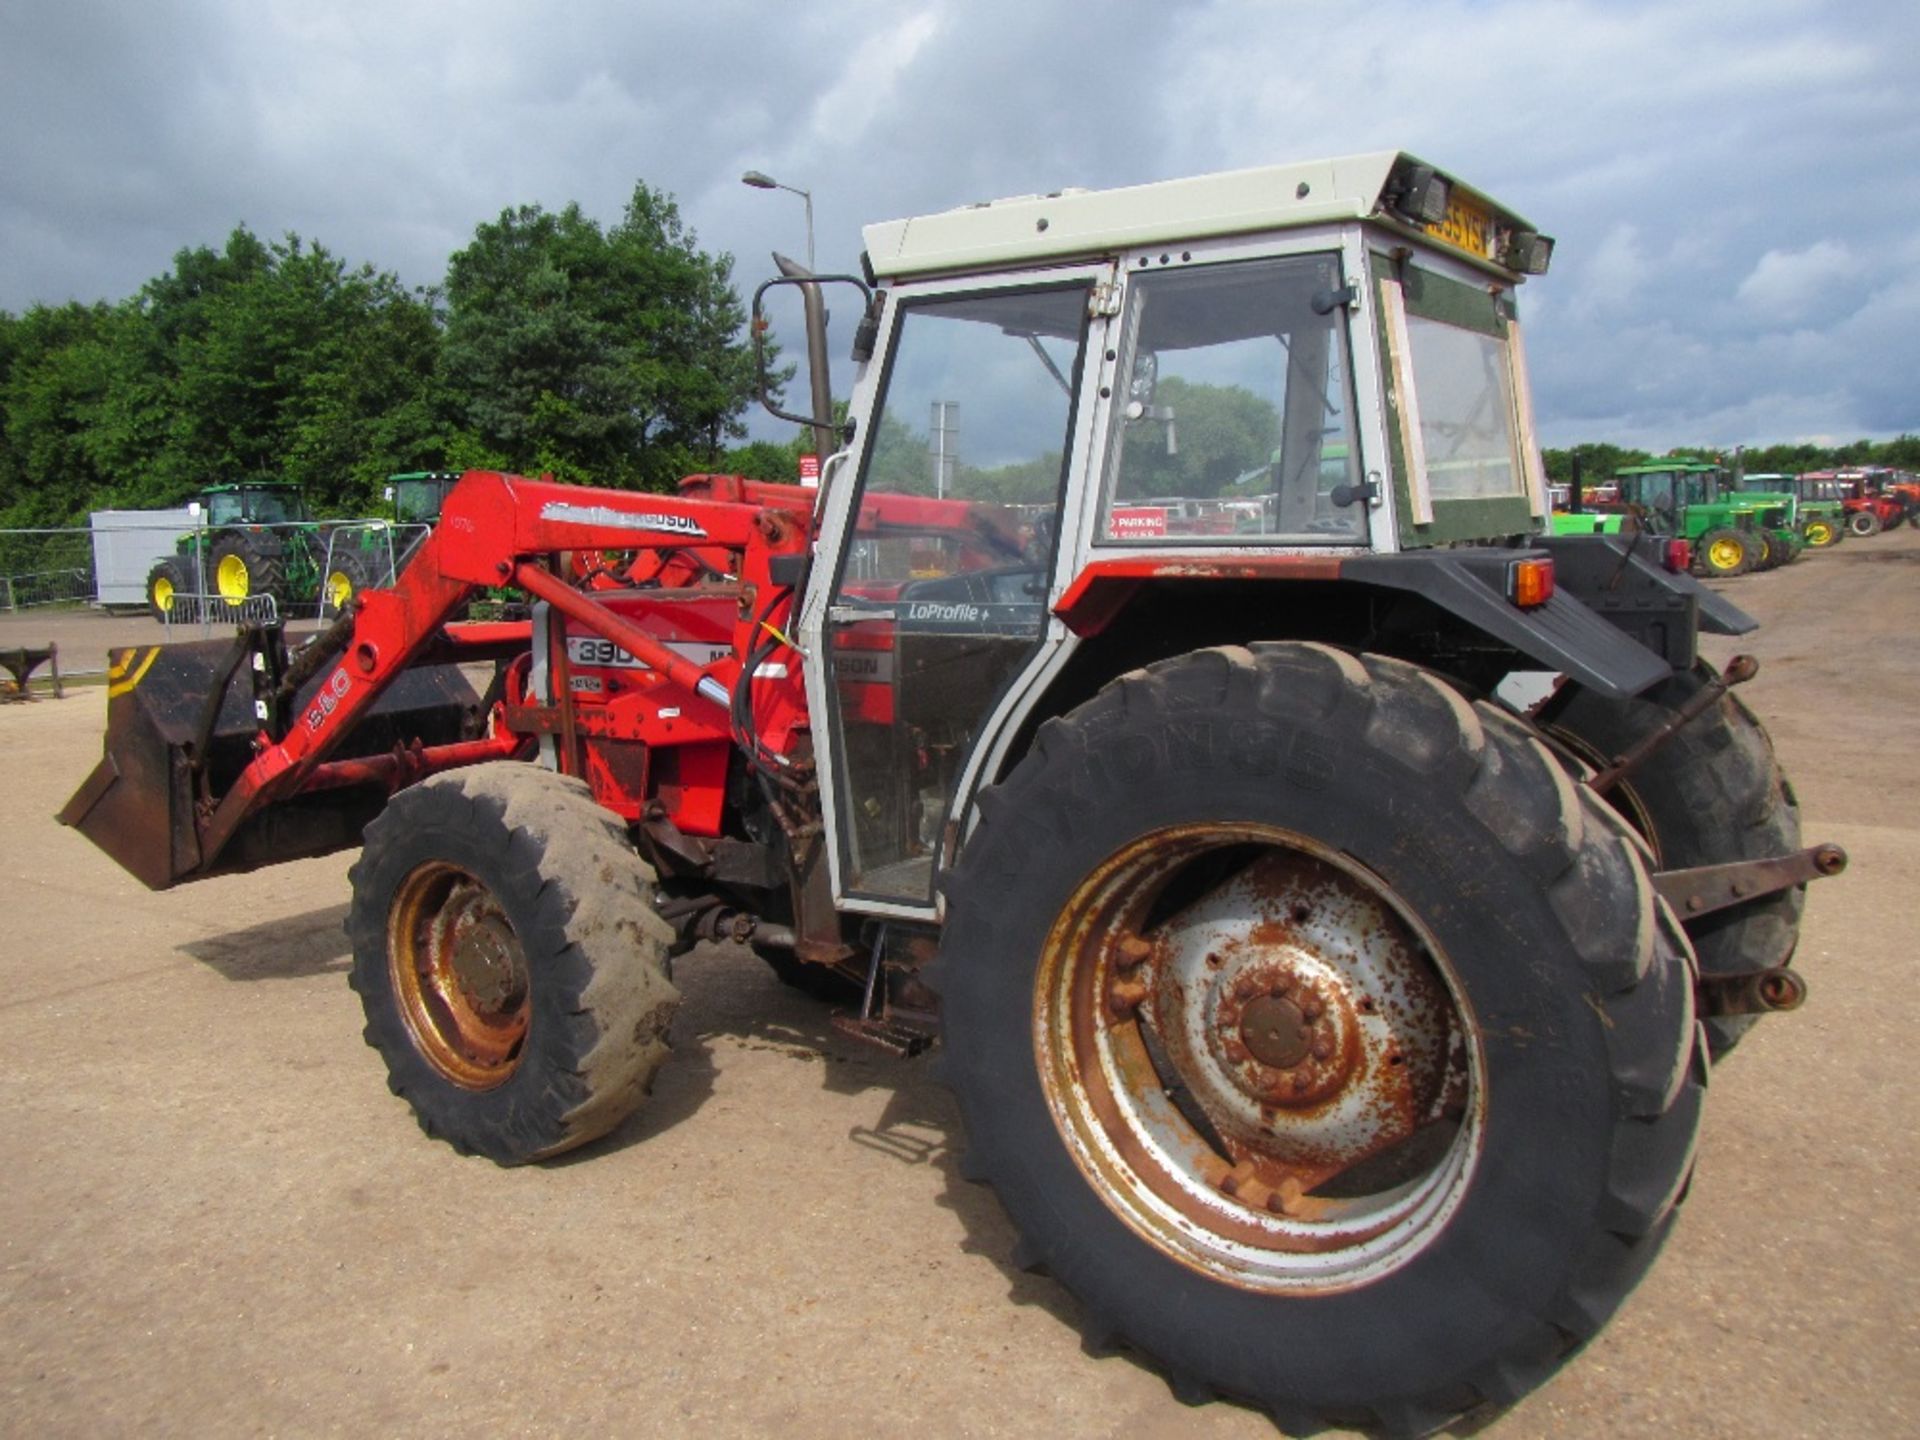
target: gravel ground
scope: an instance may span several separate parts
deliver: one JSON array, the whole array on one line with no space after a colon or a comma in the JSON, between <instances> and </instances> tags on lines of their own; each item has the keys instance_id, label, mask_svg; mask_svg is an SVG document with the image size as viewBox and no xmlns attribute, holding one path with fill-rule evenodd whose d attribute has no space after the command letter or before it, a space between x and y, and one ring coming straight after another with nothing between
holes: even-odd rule
<instances>
[{"instance_id":1,"label":"gravel ground","mask_svg":"<svg viewBox=\"0 0 1920 1440\"><path fill-rule=\"evenodd\" d=\"M0 711L8 755L0 797L0 888L9 941L0 956L7 1043L0 1093L0 1432L27 1436L701 1433L809 1437L901 1430L989 1435L1271 1436L1264 1418L1224 1404L1188 1411L1130 1357L1083 1354L1070 1300L1050 1282L1012 1270L1010 1229L989 1194L957 1179L955 1111L923 1067L866 1053L829 1029L823 1009L781 988L752 960L715 950L683 960L676 1051L647 1109L608 1141L564 1162L507 1172L426 1141L386 1086L344 978L345 855L150 895L50 817L97 757L104 695L98 688ZM1667 1254L1603 1336L1551 1383L1483 1433L1496 1436L1870 1436L1920 1433L1920 1305L1903 1196L1920 1188L1915 1070L1903 1061L1897 986L1910 978L1912 887L1920 862L1911 759L1920 690L1920 534L1905 529L1724 586L1769 624L1742 644L1764 667L1744 693L1770 726L1804 804L1807 838L1845 844L1854 865L1810 897L1800 959L1813 991L1804 1011L1767 1022L1715 1077L1693 1193ZM75 647L151 639L152 622L80 618Z\"/></svg>"}]
</instances>

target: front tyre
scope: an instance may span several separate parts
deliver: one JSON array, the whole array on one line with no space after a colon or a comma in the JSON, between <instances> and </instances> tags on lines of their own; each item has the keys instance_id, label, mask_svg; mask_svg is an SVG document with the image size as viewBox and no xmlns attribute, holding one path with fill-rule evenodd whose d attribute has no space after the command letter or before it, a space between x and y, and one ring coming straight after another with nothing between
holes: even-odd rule
<instances>
[{"instance_id":1,"label":"front tyre","mask_svg":"<svg viewBox=\"0 0 1920 1440\"><path fill-rule=\"evenodd\" d=\"M177 558L169 557L156 564L150 572L147 583L147 598L150 613L154 619L164 624L184 613L187 604L182 598L192 593L192 585L185 569Z\"/></svg>"},{"instance_id":2,"label":"front tyre","mask_svg":"<svg viewBox=\"0 0 1920 1440\"><path fill-rule=\"evenodd\" d=\"M1701 575L1726 578L1741 574L1754 566L1758 549L1751 544L1748 537L1730 527L1706 532L1694 549L1696 568Z\"/></svg>"},{"instance_id":3,"label":"front tyre","mask_svg":"<svg viewBox=\"0 0 1920 1440\"><path fill-rule=\"evenodd\" d=\"M1202 651L1129 675L1039 734L1032 752L980 801L981 821L948 885L948 920L937 969L950 1078L968 1126L968 1170L994 1184L1022 1235L1020 1260L1045 1266L1083 1301L1094 1337L1123 1340L1163 1363L1182 1395L1225 1394L1264 1406L1288 1429L1347 1424L1415 1434L1528 1391L1598 1329L1654 1257L1689 1172L1701 1101L1688 951L1619 820L1574 784L1526 727L1402 662L1294 643Z\"/></svg>"},{"instance_id":4,"label":"front tyre","mask_svg":"<svg viewBox=\"0 0 1920 1440\"><path fill-rule=\"evenodd\" d=\"M668 1050L666 1030L679 998L666 969L672 930L652 907L654 875L582 782L518 762L498 762L435 776L401 792L366 829L364 853L351 872L352 984L363 1000L367 1040L385 1059L392 1091L409 1101L424 1131L464 1152L512 1165L564 1152L610 1131L639 1105Z\"/></svg>"},{"instance_id":5,"label":"front tyre","mask_svg":"<svg viewBox=\"0 0 1920 1440\"><path fill-rule=\"evenodd\" d=\"M1877 512L1867 509L1852 511L1848 517L1847 526L1851 534L1857 537L1869 537L1880 533L1884 525Z\"/></svg>"}]
</instances>

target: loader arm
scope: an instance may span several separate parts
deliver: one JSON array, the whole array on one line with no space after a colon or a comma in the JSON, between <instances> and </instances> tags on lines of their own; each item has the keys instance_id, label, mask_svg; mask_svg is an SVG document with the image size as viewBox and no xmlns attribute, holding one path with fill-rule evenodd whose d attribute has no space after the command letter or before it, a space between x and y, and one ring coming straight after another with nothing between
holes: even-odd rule
<instances>
[{"instance_id":1,"label":"loader arm","mask_svg":"<svg viewBox=\"0 0 1920 1440\"><path fill-rule=\"evenodd\" d=\"M252 846L244 865L224 866L221 858L236 835L278 804L378 784L391 791L436 770L514 755L526 738L497 729L491 736L425 745L403 736L390 755L366 752L330 763L407 672L429 661L490 658L526 649L531 626L449 624L476 589L511 584L548 603L724 711L740 673L740 651L697 666L561 579L547 557L580 550L698 551L725 556L746 610L752 596L778 589L767 567L773 555L803 551L810 536L809 492L767 495L768 504L739 500L598 490L489 472L468 472L448 495L440 523L390 590L362 591L350 612L284 666L283 699L300 698L278 734L264 726L252 740L253 757L221 794L196 794L181 781L183 771L202 776L192 743L163 740L161 760L137 765L116 754L116 735L133 727L110 716L106 757L61 814L153 887L337 848L358 830L343 823L325 839ZM109 705L135 704L135 691L171 647L159 647ZM206 713L217 713L236 665L207 682ZM135 840L120 834L131 824L150 832Z\"/></svg>"}]
</instances>

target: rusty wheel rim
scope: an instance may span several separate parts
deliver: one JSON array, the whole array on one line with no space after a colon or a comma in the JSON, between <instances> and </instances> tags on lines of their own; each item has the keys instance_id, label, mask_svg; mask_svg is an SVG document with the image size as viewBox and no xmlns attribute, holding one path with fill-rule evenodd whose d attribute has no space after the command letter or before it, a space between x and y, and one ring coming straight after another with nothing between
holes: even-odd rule
<instances>
[{"instance_id":1,"label":"rusty wheel rim","mask_svg":"<svg viewBox=\"0 0 1920 1440\"><path fill-rule=\"evenodd\" d=\"M1079 887L1050 932L1035 980L1034 1037L1043 1089L1071 1155L1107 1205L1142 1236L1181 1263L1243 1289L1341 1290L1406 1264L1440 1233L1471 1182L1483 1129L1482 1059L1450 968L1434 939L1376 875L1305 837L1268 826L1211 824L1150 832L1115 854Z\"/></svg>"},{"instance_id":2,"label":"rusty wheel rim","mask_svg":"<svg viewBox=\"0 0 1920 1440\"><path fill-rule=\"evenodd\" d=\"M531 1018L531 992L525 954L501 903L481 881L458 866L437 862L415 868L398 889L389 913L388 957L396 1002L417 1050L447 1079L467 1090L489 1090L505 1082L518 1069Z\"/></svg>"}]
</instances>

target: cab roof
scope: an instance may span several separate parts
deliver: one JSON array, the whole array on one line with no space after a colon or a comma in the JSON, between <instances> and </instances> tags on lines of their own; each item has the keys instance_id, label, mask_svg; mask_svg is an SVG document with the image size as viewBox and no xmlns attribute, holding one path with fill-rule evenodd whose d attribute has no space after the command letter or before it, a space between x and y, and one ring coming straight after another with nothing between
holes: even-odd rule
<instances>
[{"instance_id":1,"label":"cab roof","mask_svg":"<svg viewBox=\"0 0 1920 1440\"><path fill-rule=\"evenodd\" d=\"M1109 255L1136 248L1345 221L1374 220L1459 253L1515 281L1519 273L1497 262L1509 236L1534 230L1525 220L1474 189L1405 152L1383 151L1300 164L1262 167L1106 190L1073 189L995 200L935 214L873 224L863 230L868 263L876 280L997 268L1030 261ZM1421 172L1433 173L1448 184L1456 202L1490 221L1484 254L1448 239L1447 227L1426 224L1397 208Z\"/></svg>"}]
</instances>

